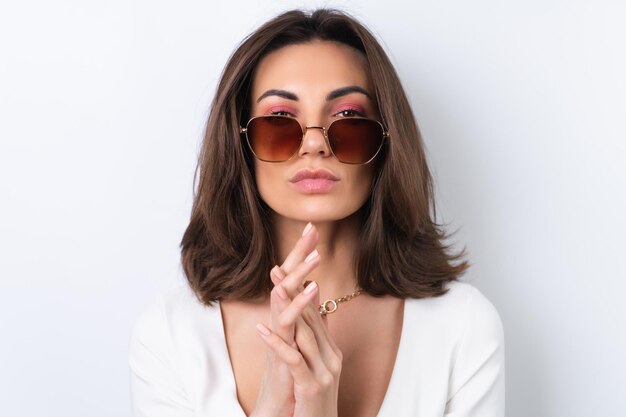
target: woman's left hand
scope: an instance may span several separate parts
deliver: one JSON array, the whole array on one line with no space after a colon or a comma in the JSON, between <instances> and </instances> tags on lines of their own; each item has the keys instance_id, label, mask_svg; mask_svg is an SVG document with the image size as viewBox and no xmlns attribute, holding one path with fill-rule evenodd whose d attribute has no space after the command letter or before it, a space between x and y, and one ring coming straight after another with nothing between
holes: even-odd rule
<instances>
[{"instance_id":1,"label":"woman's left hand","mask_svg":"<svg viewBox=\"0 0 626 417\"><path fill-rule=\"evenodd\" d=\"M283 324L295 325L295 337L296 347L290 346L277 335L268 329L269 335L261 334L267 346L287 365L294 380L294 394L295 400L294 417L337 417L337 407L339 380L341 369L342 355L330 337L325 324L316 308L313 309L314 314L304 314L312 311L302 311L302 299L313 297L314 302L308 304L313 307L319 306L319 293L316 283L311 283L306 288L314 292L307 295L303 290L294 300L278 300L278 308L281 312L281 321L285 320ZM288 275L285 280L289 279Z\"/></svg>"}]
</instances>

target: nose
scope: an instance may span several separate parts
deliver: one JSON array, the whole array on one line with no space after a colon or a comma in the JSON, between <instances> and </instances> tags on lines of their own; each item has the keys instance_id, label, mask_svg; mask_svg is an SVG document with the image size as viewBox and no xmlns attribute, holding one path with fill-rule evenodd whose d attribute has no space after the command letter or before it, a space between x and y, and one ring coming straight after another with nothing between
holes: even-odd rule
<instances>
[{"instance_id":1,"label":"nose","mask_svg":"<svg viewBox=\"0 0 626 417\"><path fill-rule=\"evenodd\" d=\"M318 155L323 157L327 157L331 155L331 152L325 136L325 129L320 126L306 126L303 136L303 141L299 151L299 156L310 155Z\"/></svg>"}]
</instances>

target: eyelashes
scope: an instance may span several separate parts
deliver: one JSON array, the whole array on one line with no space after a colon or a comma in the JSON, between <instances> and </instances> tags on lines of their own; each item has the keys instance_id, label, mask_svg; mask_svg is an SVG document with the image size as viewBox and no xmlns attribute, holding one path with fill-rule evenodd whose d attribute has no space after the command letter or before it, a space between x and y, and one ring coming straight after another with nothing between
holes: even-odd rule
<instances>
[{"instance_id":1,"label":"eyelashes","mask_svg":"<svg viewBox=\"0 0 626 417\"><path fill-rule=\"evenodd\" d=\"M356 109L344 109L335 114L334 116L345 117L365 117L365 115L363 111Z\"/></svg>"},{"instance_id":2,"label":"eyelashes","mask_svg":"<svg viewBox=\"0 0 626 417\"><path fill-rule=\"evenodd\" d=\"M345 102L336 106L332 112L333 116L344 117L366 117L366 112L365 108L361 105L354 103L345 103Z\"/></svg>"}]
</instances>

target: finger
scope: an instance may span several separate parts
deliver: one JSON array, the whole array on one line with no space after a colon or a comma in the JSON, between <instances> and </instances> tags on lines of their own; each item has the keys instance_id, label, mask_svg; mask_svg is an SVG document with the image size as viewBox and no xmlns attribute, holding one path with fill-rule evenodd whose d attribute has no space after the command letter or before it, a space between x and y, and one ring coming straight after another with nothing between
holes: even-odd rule
<instances>
[{"instance_id":1,"label":"finger","mask_svg":"<svg viewBox=\"0 0 626 417\"><path fill-rule=\"evenodd\" d=\"M284 279L285 275L278 265L275 265L270 272L270 276L271 280L274 285L278 285Z\"/></svg>"},{"instance_id":2,"label":"finger","mask_svg":"<svg viewBox=\"0 0 626 417\"><path fill-rule=\"evenodd\" d=\"M320 340L317 339L312 329L308 326L304 320L300 317L296 322L295 331L295 341L299 351L301 352L308 366L312 371L318 381L328 380L328 378L332 377L332 373L327 366L326 361L333 363L333 356L325 359L321 353L320 348Z\"/></svg>"},{"instance_id":3,"label":"finger","mask_svg":"<svg viewBox=\"0 0 626 417\"><path fill-rule=\"evenodd\" d=\"M302 316L302 318L307 325L311 328L318 343L320 351L326 363L332 362L336 356L341 356L341 352L339 348L330 333L327 326L326 317L321 315L317 312L312 312L308 315L306 311Z\"/></svg>"},{"instance_id":4,"label":"finger","mask_svg":"<svg viewBox=\"0 0 626 417\"><path fill-rule=\"evenodd\" d=\"M277 335L261 323L257 323L257 329L262 339L271 350L275 353L278 358L288 365L290 371L295 382L304 386L312 382L312 375L301 353L296 348L289 345Z\"/></svg>"},{"instance_id":5,"label":"finger","mask_svg":"<svg viewBox=\"0 0 626 417\"><path fill-rule=\"evenodd\" d=\"M314 282L313 282L294 298L291 302L280 314L278 318L278 324L279 328L289 328L295 325L296 320L300 317L304 310L315 297L318 290L318 285Z\"/></svg>"},{"instance_id":6,"label":"finger","mask_svg":"<svg viewBox=\"0 0 626 417\"><path fill-rule=\"evenodd\" d=\"M308 223L303 232L303 236L299 239L281 266L282 271L288 274L295 269L296 266L304 260L315 247L319 236L316 228L310 223Z\"/></svg>"},{"instance_id":7,"label":"finger","mask_svg":"<svg viewBox=\"0 0 626 417\"><path fill-rule=\"evenodd\" d=\"M319 313L320 298L319 297L319 290L310 307L303 312L302 317L306 324L311 328L318 343L321 354L327 363L331 360L330 358L340 355L340 351L334 340L330 334L327 324L327 315L323 315Z\"/></svg>"},{"instance_id":8,"label":"finger","mask_svg":"<svg viewBox=\"0 0 626 417\"><path fill-rule=\"evenodd\" d=\"M272 290L270 294L270 318L271 328L284 340L290 343L294 340L294 326L281 326L279 320L280 315L287 309L291 302L291 300L282 285L278 283Z\"/></svg>"},{"instance_id":9,"label":"finger","mask_svg":"<svg viewBox=\"0 0 626 417\"><path fill-rule=\"evenodd\" d=\"M303 288L303 283L308 274L319 265L320 257L318 250L314 250L288 274L284 277L281 283L290 296L295 297Z\"/></svg>"}]
</instances>

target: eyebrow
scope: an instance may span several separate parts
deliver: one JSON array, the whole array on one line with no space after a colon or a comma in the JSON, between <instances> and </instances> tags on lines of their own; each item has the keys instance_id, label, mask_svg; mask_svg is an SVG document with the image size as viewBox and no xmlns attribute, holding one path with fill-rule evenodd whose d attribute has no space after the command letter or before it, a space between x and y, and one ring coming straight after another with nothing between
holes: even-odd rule
<instances>
[{"instance_id":1,"label":"eyebrow","mask_svg":"<svg viewBox=\"0 0 626 417\"><path fill-rule=\"evenodd\" d=\"M326 97L326 101L330 101L343 96L353 93L360 93L371 99L371 96L368 91L361 87L355 85L339 88L330 92ZM265 92L257 99L257 103L263 99L270 96L276 96L284 98L289 100L296 101L300 101L297 95L291 92L285 90L275 89L270 89Z\"/></svg>"},{"instance_id":2,"label":"eyebrow","mask_svg":"<svg viewBox=\"0 0 626 417\"><path fill-rule=\"evenodd\" d=\"M298 97L294 94L288 91L284 90L274 89L270 89L265 92L257 99L257 103L259 102L263 99L270 96L278 96L289 100L298 101Z\"/></svg>"}]
</instances>

